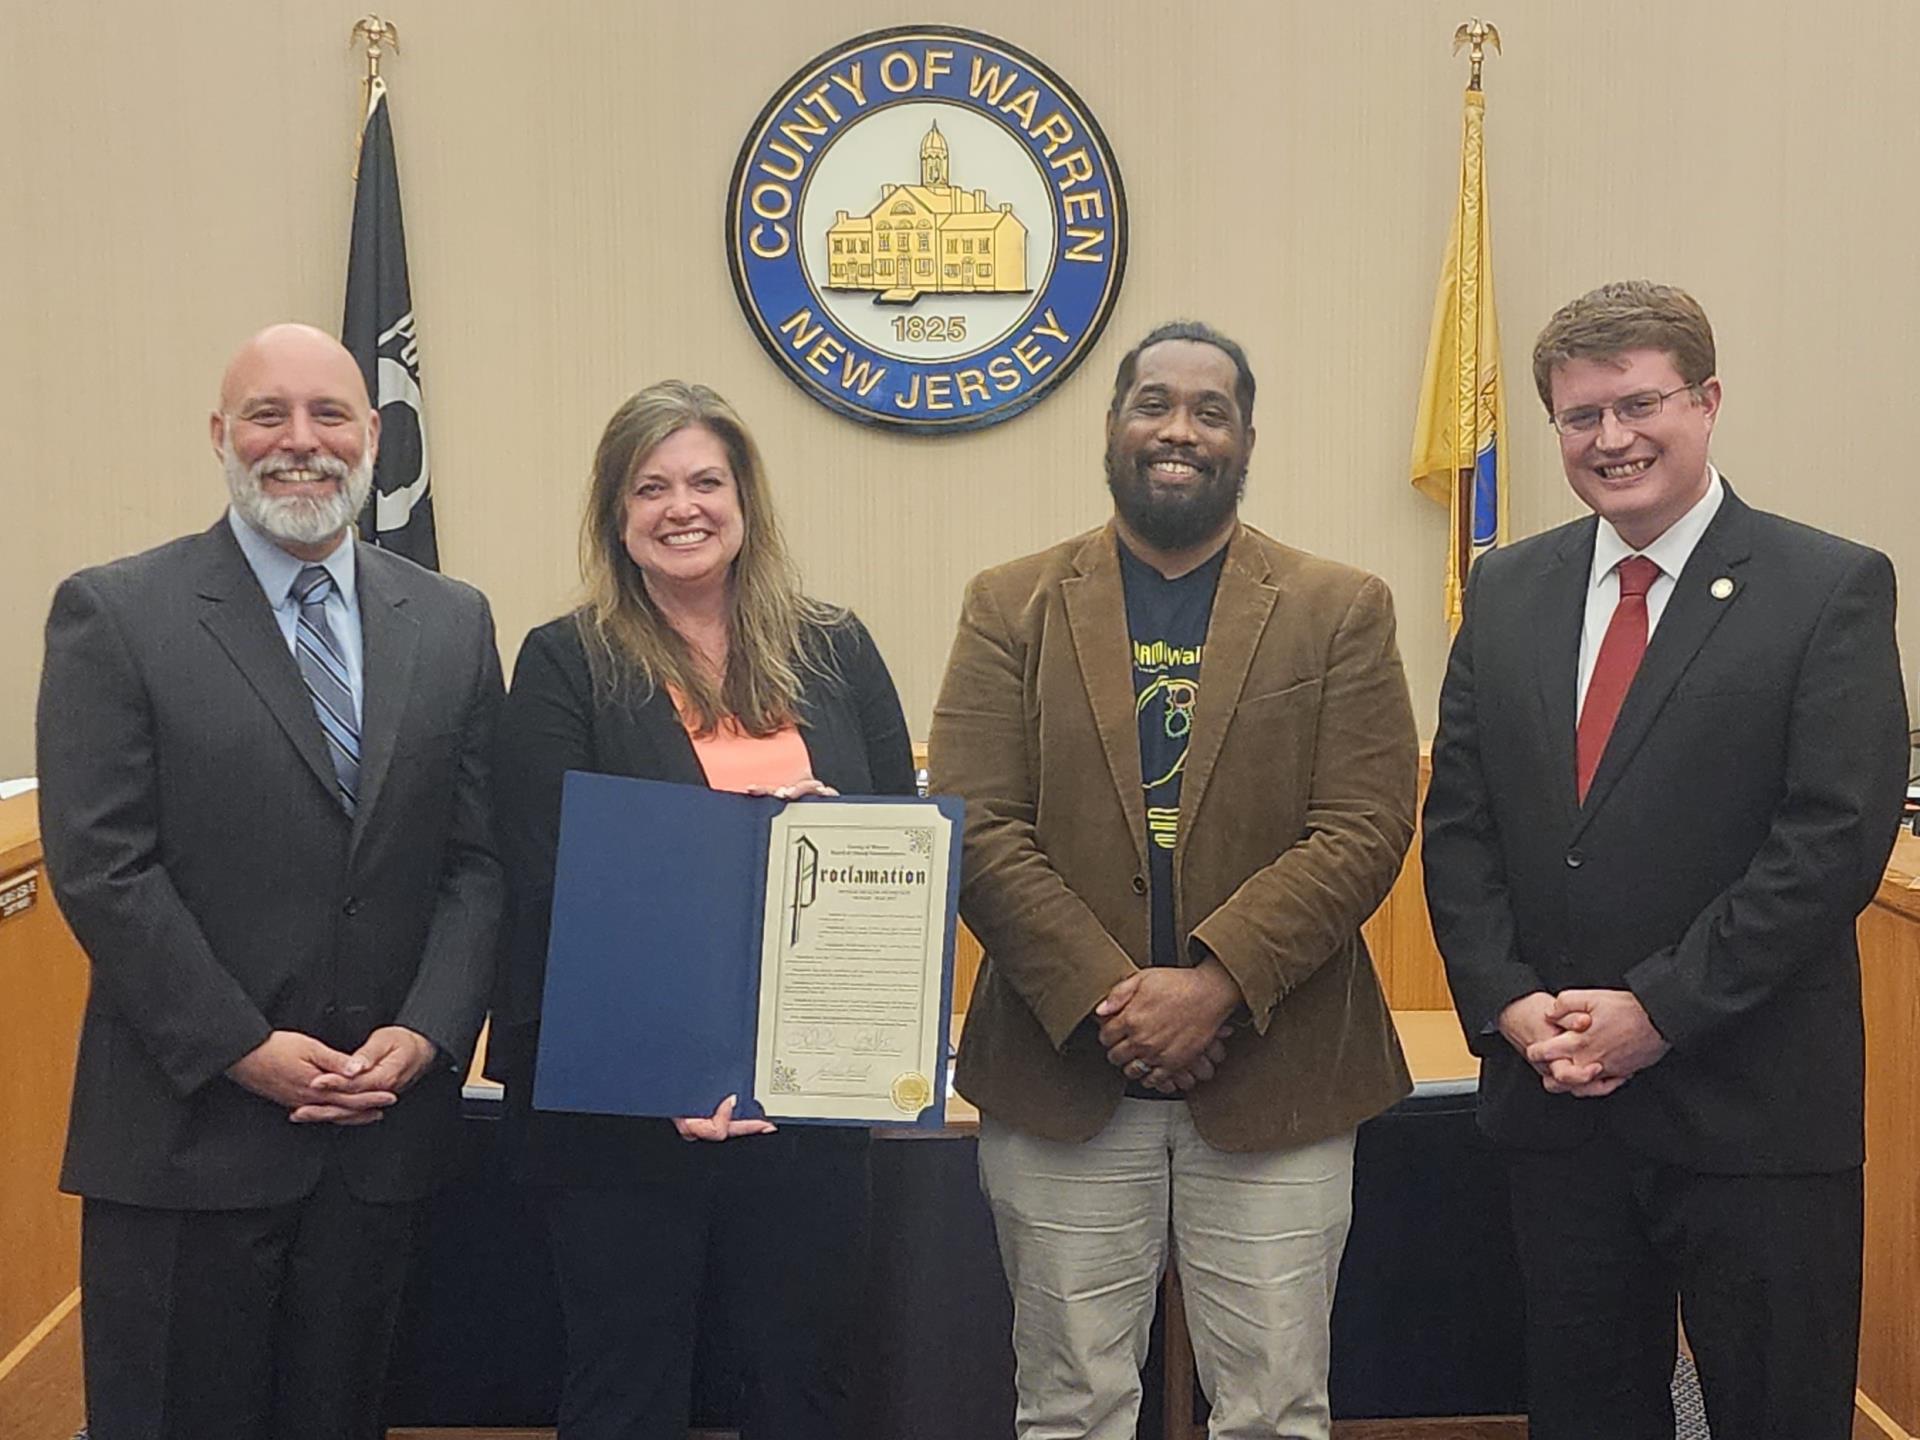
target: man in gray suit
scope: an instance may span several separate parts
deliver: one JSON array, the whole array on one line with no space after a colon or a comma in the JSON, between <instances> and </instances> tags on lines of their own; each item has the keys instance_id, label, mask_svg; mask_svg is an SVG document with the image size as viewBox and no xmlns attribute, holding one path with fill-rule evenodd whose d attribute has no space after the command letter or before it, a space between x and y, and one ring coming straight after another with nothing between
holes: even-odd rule
<instances>
[{"instance_id":1,"label":"man in gray suit","mask_svg":"<svg viewBox=\"0 0 1920 1440\"><path fill-rule=\"evenodd\" d=\"M369 489L379 424L353 357L320 330L281 324L253 337L228 367L210 429L233 502L210 530L68 578L53 601L37 719L44 842L54 893L93 965L61 1185L85 1198L81 1265L87 1396L93 1440L151 1437L347 1440L380 1435L380 1395L415 1213L453 1139L462 1072L483 1012L502 888L489 833L486 762L501 686L490 612L478 592L354 540L353 521Z\"/></svg>"}]
</instances>

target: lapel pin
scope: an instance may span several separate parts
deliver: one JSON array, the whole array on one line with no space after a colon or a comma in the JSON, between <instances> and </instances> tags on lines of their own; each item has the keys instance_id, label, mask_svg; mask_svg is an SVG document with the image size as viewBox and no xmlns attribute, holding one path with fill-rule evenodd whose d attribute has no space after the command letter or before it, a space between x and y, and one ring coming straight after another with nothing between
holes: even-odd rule
<instances>
[{"instance_id":1,"label":"lapel pin","mask_svg":"<svg viewBox=\"0 0 1920 1440\"><path fill-rule=\"evenodd\" d=\"M1733 580L1723 576L1714 580L1709 588L1712 598L1723 601L1731 597L1735 588Z\"/></svg>"}]
</instances>

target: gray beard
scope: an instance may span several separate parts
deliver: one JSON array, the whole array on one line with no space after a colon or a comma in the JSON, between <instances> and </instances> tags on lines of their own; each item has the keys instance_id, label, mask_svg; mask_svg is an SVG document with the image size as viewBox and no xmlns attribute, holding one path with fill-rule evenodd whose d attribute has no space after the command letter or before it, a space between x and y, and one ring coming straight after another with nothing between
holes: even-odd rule
<instances>
[{"instance_id":1,"label":"gray beard","mask_svg":"<svg viewBox=\"0 0 1920 1440\"><path fill-rule=\"evenodd\" d=\"M336 458L321 453L295 459L278 455L267 456L250 467L241 462L228 435L223 443L222 458L229 493L240 516L274 541L306 545L322 544L352 526L371 493L374 461L371 454L366 452L353 468ZM331 495L316 498L266 495L263 486L264 477L297 464L344 483Z\"/></svg>"}]
</instances>

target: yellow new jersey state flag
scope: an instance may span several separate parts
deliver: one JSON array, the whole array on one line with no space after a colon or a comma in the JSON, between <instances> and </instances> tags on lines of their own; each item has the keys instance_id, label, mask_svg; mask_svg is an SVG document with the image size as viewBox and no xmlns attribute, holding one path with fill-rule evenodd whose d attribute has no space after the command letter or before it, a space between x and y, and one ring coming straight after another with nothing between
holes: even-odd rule
<instances>
[{"instance_id":1,"label":"yellow new jersey state flag","mask_svg":"<svg viewBox=\"0 0 1920 1440\"><path fill-rule=\"evenodd\" d=\"M1454 226L1449 237L1436 300L1412 447L1411 478L1416 489L1449 507L1450 523L1445 602L1449 627L1458 628L1466 574L1475 556L1505 540L1507 531L1507 465L1504 400L1490 251L1490 230L1483 161L1484 93L1470 89L1465 96L1459 189Z\"/></svg>"}]
</instances>

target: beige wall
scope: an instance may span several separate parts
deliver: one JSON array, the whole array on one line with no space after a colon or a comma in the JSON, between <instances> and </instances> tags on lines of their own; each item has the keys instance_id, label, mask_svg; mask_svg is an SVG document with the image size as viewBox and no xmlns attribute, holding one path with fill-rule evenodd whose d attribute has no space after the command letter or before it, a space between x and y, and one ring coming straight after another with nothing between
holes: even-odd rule
<instances>
[{"instance_id":1,"label":"beige wall","mask_svg":"<svg viewBox=\"0 0 1920 1440\"><path fill-rule=\"evenodd\" d=\"M814 406L773 369L739 315L725 271L720 214L734 152L761 104L795 67L840 39L906 18L895 5L389 0L405 49L391 64L445 567L490 592L509 656L526 628L568 604L580 481L600 425L625 393L670 373L709 380L734 398L761 436L810 586L863 612L892 662L915 732L924 732L965 577L1100 519L1099 426L1112 365L1133 336L1174 313L1214 319L1246 342L1262 382L1248 518L1289 541L1378 570L1395 588L1417 708L1428 731L1447 641L1439 613L1445 517L1404 482L1416 388L1453 184L1463 68L1446 47L1466 0L1315 4L1283 0L1169 0L1164 4L983 0L927 17L979 25L1045 58L1100 116L1122 166L1135 224L1127 284L1110 331L1083 369L1036 411L983 433L925 442L872 433ZM1490 61L1489 164L1514 445L1513 529L1522 535L1575 514L1525 372L1531 338L1554 305L1604 279L1647 274L1693 287L1718 322L1727 395L1716 456L1747 498L1888 549L1905 576L1920 575L1920 528L1907 449L1920 327L1919 7L1910 0L1839 0L1810 13L1798 0L1498 0L1507 53ZM40 619L63 574L211 522L223 498L204 428L220 365L246 332L282 315L338 324L359 71L346 34L365 0L0 0L0 430L8 451L0 492L0 776L29 770ZM1920 629L1903 626L1911 675Z\"/></svg>"}]
</instances>

